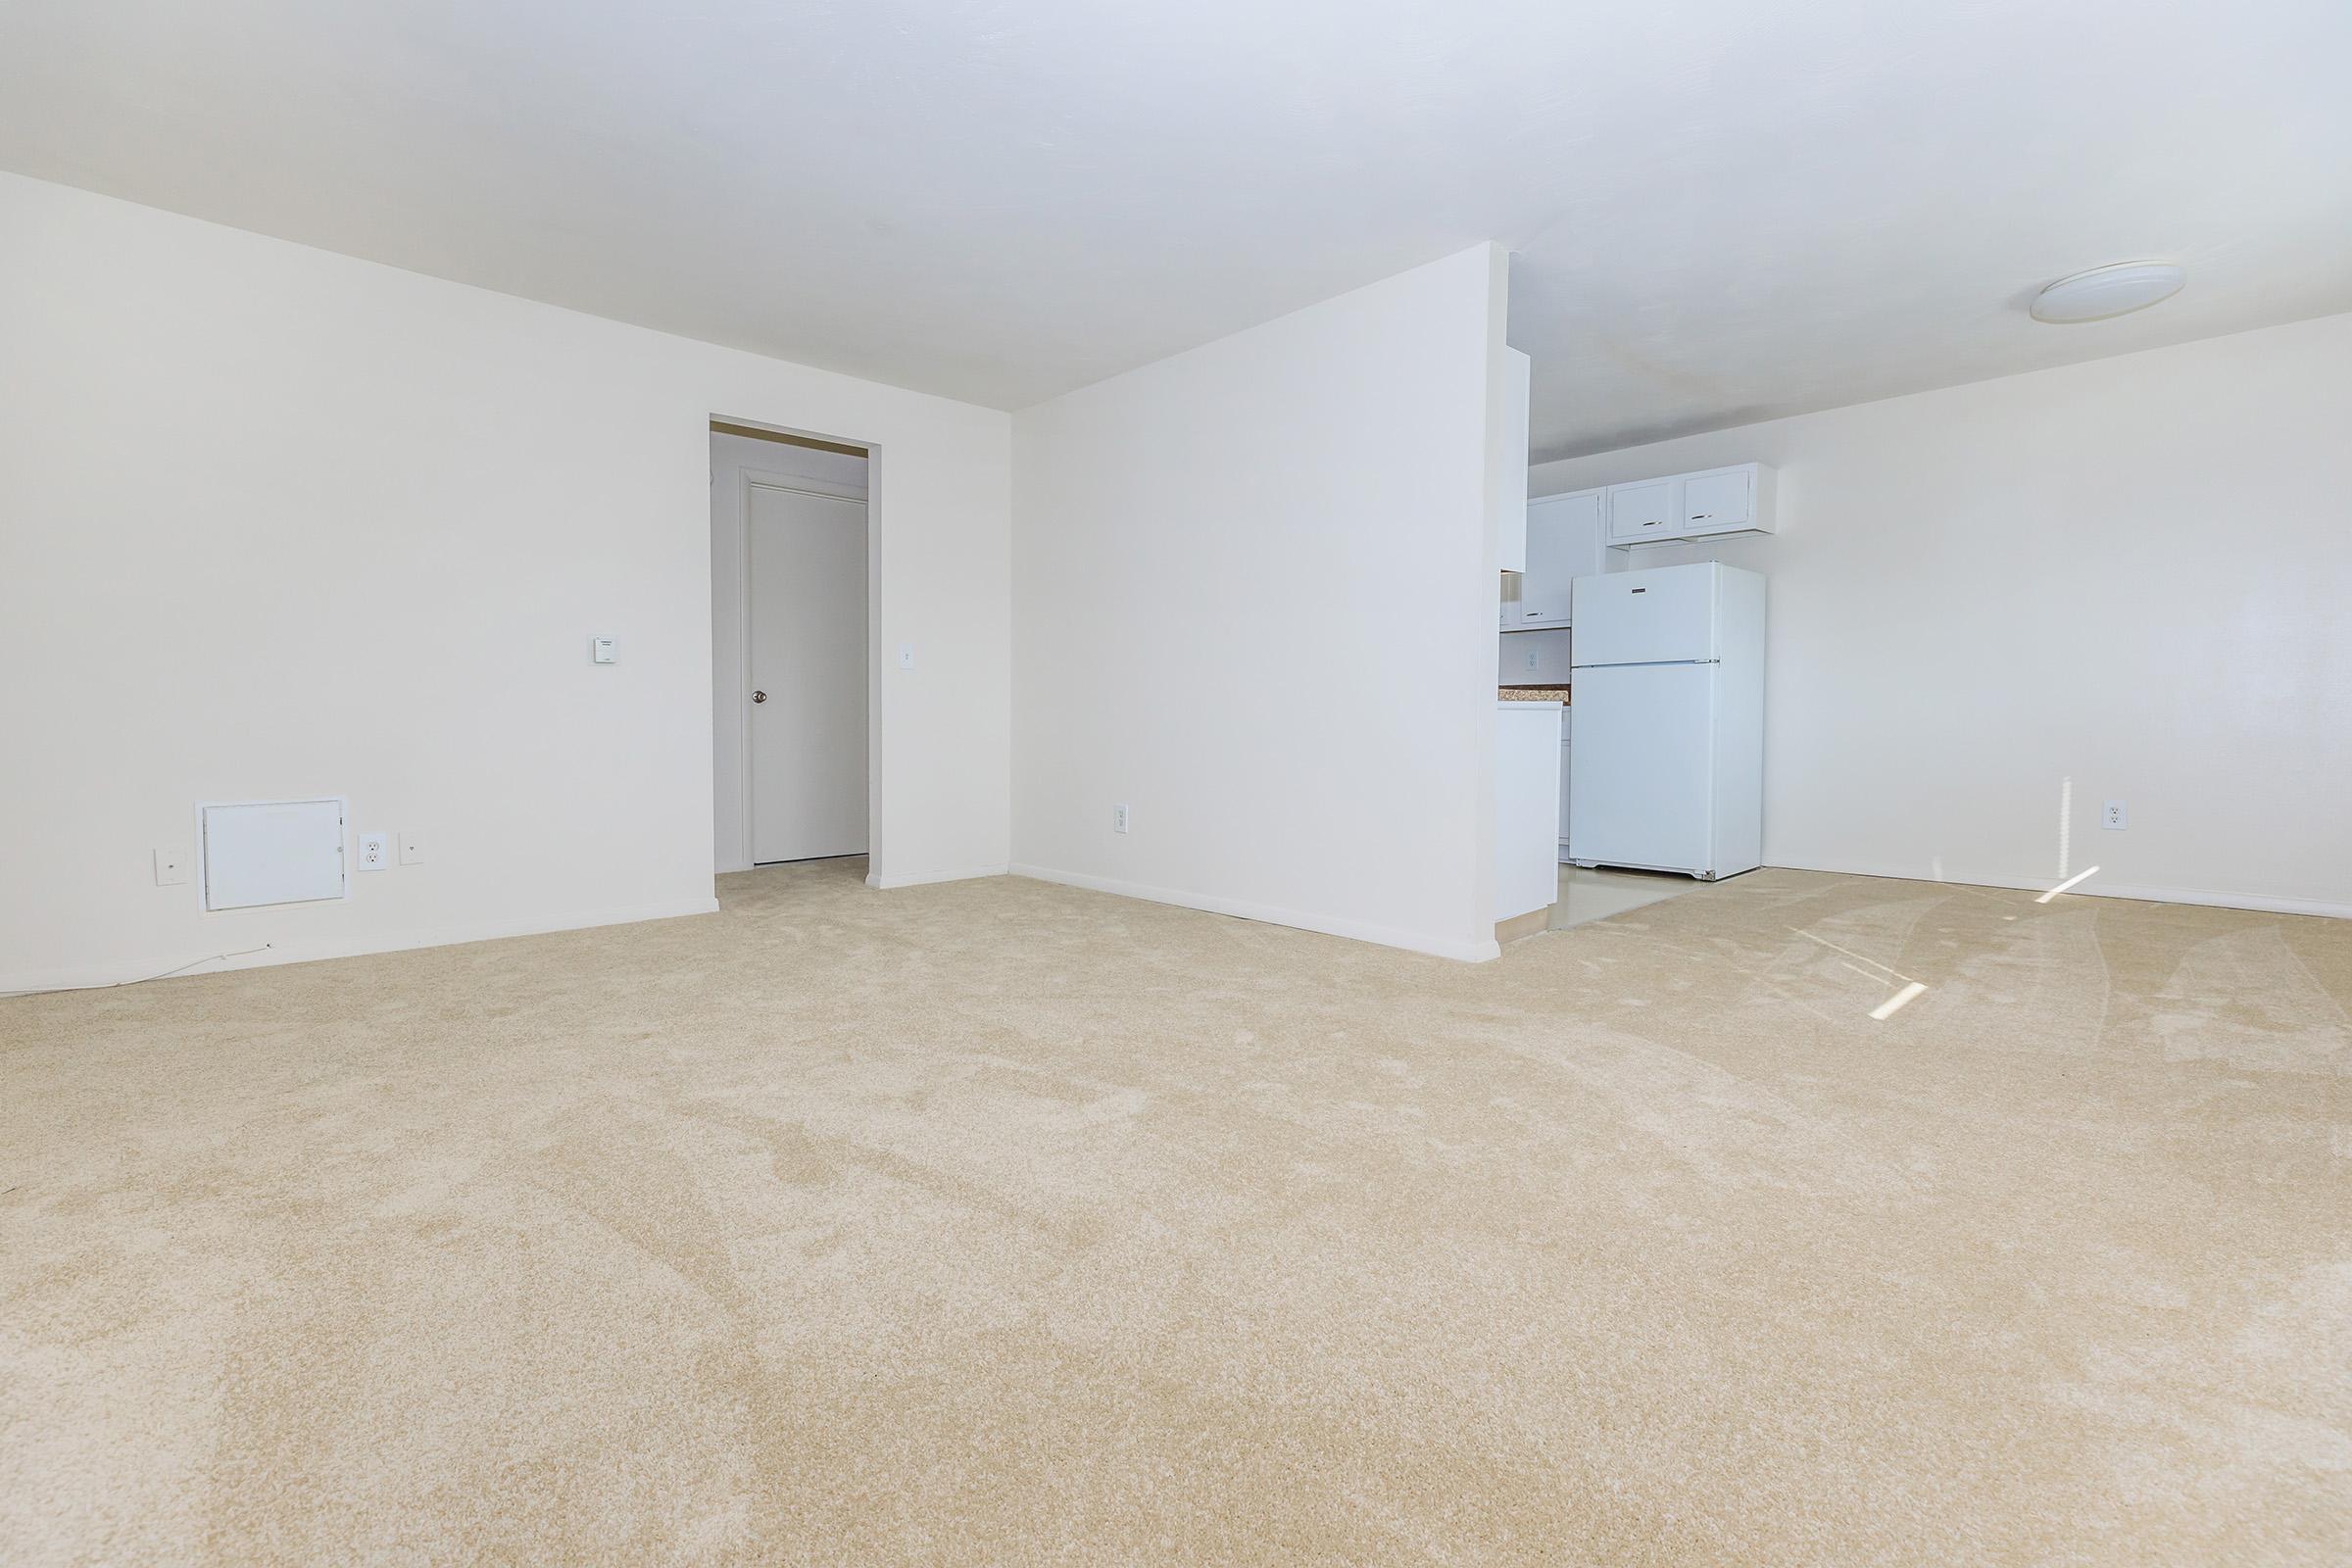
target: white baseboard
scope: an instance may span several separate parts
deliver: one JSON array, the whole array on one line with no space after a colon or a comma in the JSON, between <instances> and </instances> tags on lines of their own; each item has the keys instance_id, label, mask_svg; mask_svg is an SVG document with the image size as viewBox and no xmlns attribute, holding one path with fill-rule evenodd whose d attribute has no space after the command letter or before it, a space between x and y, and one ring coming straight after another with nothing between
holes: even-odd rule
<instances>
[{"instance_id":1,"label":"white baseboard","mask_svg":"<svg viewBox=\"0 0 2352 1568\"><path fill-rule=\"evenodd\" d=\"M2100 897L2137 901L2237 908L2252 911L2352 919L2352 904L2193 889L2158 889L2096 885L2096 879L2068 890L2069 894L2085 893Z\"/></svg>"},{"instance_id":2,"label":"white baseboard","mask_svg":"<svg viewBox=\"0 0 2352 1568\"><path fill-rule=\"evenodd\" d=\"M1452 941L1367 923L1241 900L1228 899L1017 862L1009 868L1012 875L1261 922L1316 932L1461 961L1484 961L1499 957L1501 948L1494 939Z\"/></svg>"},{"instance_id":3,"label":"white baseboard","mask_svg":"<svg viewBox=\"0 0 2352 1568\"><path fill-rule=\"evenodd\" d=\"M2267 895L2193 889L2137 887L2104 883L2094 878L2068 888L2062 897L2086 896L2143 902L2238 908L2258 912L2282 913L2334 918L2352 918L2352 904ZM1768 866L1839 875L1856 875L1958 887L1984 887L2039 893L2047 891L2053 882L1976 875L1934 878L1914 868L1897 869L1877 866L1768 860Z\"/></svg>"},{"instance_id":4,"label":"white baseboard","mask_svg":"<svg viewBox=\"0 0 2352 1568\"><path fill-rule=\"evenodd\" d=\"M870 888L885 891L911 887L1006 875L1012 869L1004 863L994 863L985 866L884 876L869 871L865 884Z\"/></svg>"},{"instance_id":5,"label":"white baseboard","mask_svg":"<svg viewBox=\"0 0 2352 1568\"><path fill-rule=\"evenodd\" d=\"M278 943L260 953L241 954L220 960L201 959L181 972L194 975L467 943L711 913L719 908L716 899L707 897L633 906L464 925L325 942ZM138 960L122 960L77 968L0 975L0 994L98 988L145 980L190 962L183 953ZM248 941L226 943L230 947L254 945Z\"/></svg>"}]
</instances>

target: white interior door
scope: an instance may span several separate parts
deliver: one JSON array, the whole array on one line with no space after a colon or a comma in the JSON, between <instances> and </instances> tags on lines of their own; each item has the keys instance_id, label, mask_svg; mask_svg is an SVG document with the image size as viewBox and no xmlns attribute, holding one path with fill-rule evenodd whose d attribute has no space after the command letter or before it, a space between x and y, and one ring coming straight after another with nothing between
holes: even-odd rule
<instances>
[{"instance_id":1,"label":"white interior door","mask_svg":"<svg viewBox=\"0 0 2352 1568\"><path fill-rule=\"evenodd\" d=\"M750 805L752 858L760 863L864 853L868 847L867 550L863 501L754 483L747 504Z\"/></svg>"}]
</instances>

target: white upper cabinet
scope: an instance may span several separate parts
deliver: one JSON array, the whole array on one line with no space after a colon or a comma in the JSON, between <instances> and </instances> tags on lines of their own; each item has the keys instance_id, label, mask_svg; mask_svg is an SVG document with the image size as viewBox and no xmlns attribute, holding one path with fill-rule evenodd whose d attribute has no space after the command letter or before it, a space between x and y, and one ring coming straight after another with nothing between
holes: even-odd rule
<instances>
[{"instance_id":1,"label":"white upper cabinet","mask_svg":"<svg viewBox=\"0 0 2352 1568\"><path fill-rule=\"evenodd\" d=\"M1605 551L1735 534L1775 532L1775 469L1762 464L1746 464L1541 498L1521 506L1522 567L1503 574L1499 621L1502 631L1566 627L1572 623L1571 585L1576 578L1606 572Z\"/></svg>"},{"instance_id":2,"label":"white upper cabinet","mask_svg":"<svg viewBox=\"0 0 2352 1568\"><path fill-rule=\"evenodd\" d=\"M1609 545L1626 547L1733 533L1776 531L1773 508L1775 469L1760 464L1748 464L1608 487Z\"/></svg>"},{"instance_id":3,"label":"white upper cabinet","mask_svg":"<svg viewBox=\"0 0 2352 1568\"><path fill-rule=\"evenodd\" d=\"M1606 494L1610 543L1625 544L1677 536L1682 532L1679 503L1679 482L1673 478L1608 487Z\"/></svg>"},{"instance_id":4,"label":"white upper cabinet","mask_svg":"<svg viewBox=\"0 0 2352 1568\"><path fill-rule=\"evenodd\" d=\"M1695 473L1683 478L1682 519L1686 532L1708 533L1745 529L1753 524L1756 476L1755 466L1742 466Z\"/></svg>"},{"instance_id":5,"label":"white upper cabinet","mask_svg":"<svg viewBox=\"0 0 2352 1568\"><path fill-rule=\"evenodd\" d=\"M1532 360L1523 352L1505 347L1503 351L1505 391L1498 467L1493 492L1495 506L1494 527L1497 569L1510 573L1527 570L1527 499Z\"/></svg>"},{"instance_id":6,"label":"white upper cabinet","mask_svg":"<svg viewBox=\"0 0 2352 1568\"><path fill-rule=\"evenodd\" d=\"M1516 593L1508 591L1513 582L1507 579L1501 618L1502 629L1534 629L1569 625L1571 616L1571 584L1576 576L1601 572L1606 539L1605 491L1597 489L1537 499L1526 505L1527 564L1525 573L1515 579Z\"/></svg>"}]
</instances>

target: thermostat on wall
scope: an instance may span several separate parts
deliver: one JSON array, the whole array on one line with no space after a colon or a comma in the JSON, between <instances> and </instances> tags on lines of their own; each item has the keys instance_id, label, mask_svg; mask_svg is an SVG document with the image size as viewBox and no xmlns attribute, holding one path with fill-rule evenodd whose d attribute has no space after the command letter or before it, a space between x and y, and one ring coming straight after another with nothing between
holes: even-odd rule
<instances>
[{"instance_id":1,"label":"thermostat on wall","mask_svg":"<svg viewBox=\"0 0 2352 1568\"><path fill-rule=\"evenodd\" d=\"M592 662L599 664L609 664L616 662L616 639L610 637L598 636L591 639Z\"/></svg>"}]
</instances>

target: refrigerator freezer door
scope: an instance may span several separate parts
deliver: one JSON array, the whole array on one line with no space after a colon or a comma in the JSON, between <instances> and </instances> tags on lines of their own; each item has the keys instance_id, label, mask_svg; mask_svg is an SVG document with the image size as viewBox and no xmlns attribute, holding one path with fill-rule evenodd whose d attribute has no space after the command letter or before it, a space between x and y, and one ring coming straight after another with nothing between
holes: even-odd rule
<instances>
[{"instance_id":1,"label":"refrigerator freezer door","mask_svg":"<svg viewBox=\"0 0 2352 1568\"><path fill-rule=\"evenodd\" d=\"M1719 665L1682 663L1580 669L1574 688L1575 742L1570 755L1569 807L1570 856L1578 861L1712 874L1713 715Z\"/></svg>"},{"instance_id":2,"label":"refrigerator freezer door","mask_svg":"<svg viewBox=\"0 0 2352 1568\"><path fill-rule=\"evenodd\" d=\"M1710 562L1690 564L1576 578L1571 591L1575 663L1579 666L1710 660L1718 657L1715 611L1718 567Z\"/></svg>"}]
</instances>

